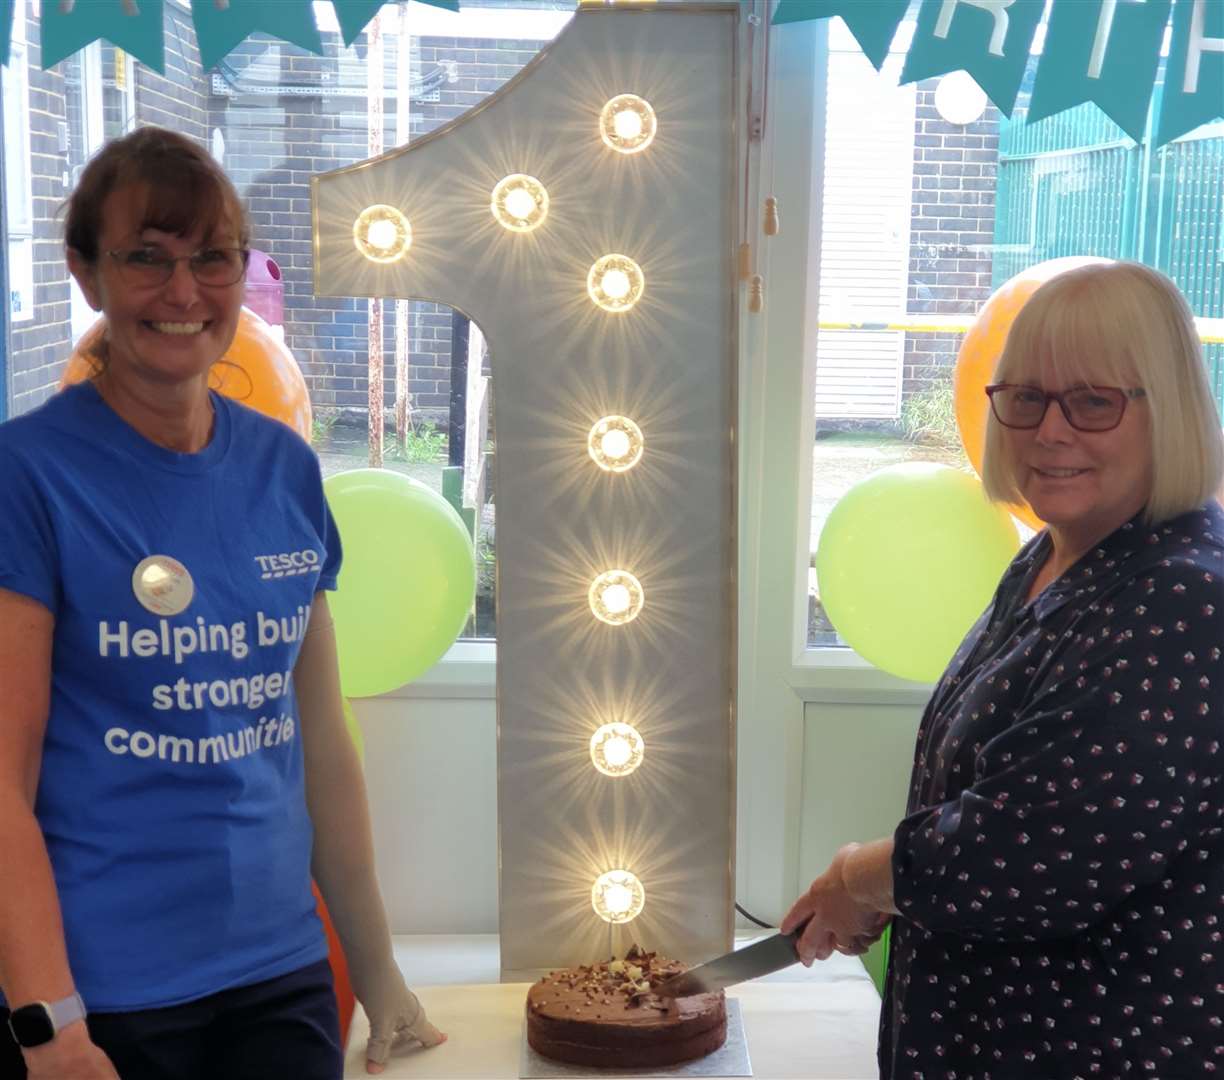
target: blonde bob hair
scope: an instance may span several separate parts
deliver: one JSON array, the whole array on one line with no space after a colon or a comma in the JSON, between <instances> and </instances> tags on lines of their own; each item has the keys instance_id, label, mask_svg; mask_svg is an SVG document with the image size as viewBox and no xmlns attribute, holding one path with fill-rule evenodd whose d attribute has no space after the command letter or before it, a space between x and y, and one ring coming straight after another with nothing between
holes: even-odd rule
<instances>
[{"instance_id":1,"label":"blonde bob hair","mask_svg":"<svg viewBox=\"0 0 1224 1080\"><path fill-rule=\"evenodd\" d=\"M1224 435L1209 385L1199 337L1190 308L1179 290L1166 276L1142 264L1122 261L1093 263L1060 274L1036 290L1015 318L994 375L994 382L1031 384L1053 389L1082 384L1144 389L1146 398L1129 402L1127 408L1146 407L1149 411L1153 484L1142 518L1150 525L1197 508L1219 493L1224 472ZM987 419L982 477L987 495L997 502L1022 503L1003 427L991 412Z\"/></svg>"}]
</instances>

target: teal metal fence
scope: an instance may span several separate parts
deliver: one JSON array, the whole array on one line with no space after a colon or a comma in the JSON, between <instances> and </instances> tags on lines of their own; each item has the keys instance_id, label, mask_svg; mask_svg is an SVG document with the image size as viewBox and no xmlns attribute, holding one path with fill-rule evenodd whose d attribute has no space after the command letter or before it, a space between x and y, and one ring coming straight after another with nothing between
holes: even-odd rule
<instances>
[{"instance_id":1,"label":"teal metal fence","mask_svg":"<svg viewBox=\"0 0 1224 1080\"><path fill-rule=\"evenodd\" d=\"M1019 108L1000 126L992 289L1031 265L1061 256L1084 255L1140 260L1163 271L1180 286L1197 316L1224 317L1224 123L1152 151L1148 140L1138 145L1093 105L1084 105L1030 125L1025 122L1026 109ZM1224 415L1224 344L1208 344L1204 349L1216 399ZM1158 109L1159 85L1153 103Z\"/></svg>"}]
</instances>

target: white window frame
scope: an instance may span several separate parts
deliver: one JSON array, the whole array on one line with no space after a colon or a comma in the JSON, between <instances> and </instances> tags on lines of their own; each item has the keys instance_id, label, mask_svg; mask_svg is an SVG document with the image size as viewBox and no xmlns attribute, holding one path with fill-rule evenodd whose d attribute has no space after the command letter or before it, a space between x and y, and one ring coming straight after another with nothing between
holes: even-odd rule
<instances>
[{"instance_id":1,"label":"white window frame","mask_svg":"<svg viewBox=\"0 0 1224 1080\"><path fill-rule=\"evenodd\" d=\"M816 427L814 403L820 284L821 179L823 174L825 89L828 63L828 23L819 21L786 25L774 30L774 84L769 94L774 110L769 134L773 191L792 226L763 245L761 261L766 268L765 365L759 389L746 373L742 398L754 412L742 418L741 440L746 504L740 507L745 551L758 546L760 566L785 565L790 572L741 597L745 614L741 625L775 625L770 650L788 655L787 683L806 701L924 702L931 686L888 676L847 647L810 646L807 641L813 447ZM770 483L757 485L755 505L747 505L754 491L747 470L754 455L760 456Z\"/></svg>"},{"instance_id":2,"label":"white window frame","mask_svg":"<svg viewBox=\"0 0 1224 1080\"><path fill-rule=\"evenodd\" d=\"M34 318L33 243L33 191L31 161L28 45L24 4L19 0L13 13L9 63L0 72L0 91L4 104L5 169L4 185L6 222L9 320L16 325ZM12 311L12 295L19 290L25 293L28 301L19 311Z\"/></svg>"},{"instance_id":3,"label":"white window frame","mask_svg":"<svg viewBox=\"0 0 1224 1080\"><path fill-rule=\"evenodd\" d=\"M770 110L764 152L770 191L778 201L784 225L778 236L758 240L758 266L765 282L765 310L761 316L745 315L740 387L740 562L737 899L750 911L780 915L797 889L805 708L807 703L901 706L920 709L931 689L882 672L849 649L807 646L807 599L815 410L815 344L819 318L819 262L828 44L828 21L815 20L776 27L771 44Z\"/></svg>"},{"instance_id":4,"label":"white window frame","mask_svg":"<svg viewBox=\"0 0 1224 1080\"><path fill-rule=\"evenodd\" d=\"M123 101L122 112L123 110L122 131L125 135L134 129L136 114L135 79L135 69L132 56L125 50L120 49L119 54L122 58L124 84L122 89Z\"/></svg>"}]
</instances>

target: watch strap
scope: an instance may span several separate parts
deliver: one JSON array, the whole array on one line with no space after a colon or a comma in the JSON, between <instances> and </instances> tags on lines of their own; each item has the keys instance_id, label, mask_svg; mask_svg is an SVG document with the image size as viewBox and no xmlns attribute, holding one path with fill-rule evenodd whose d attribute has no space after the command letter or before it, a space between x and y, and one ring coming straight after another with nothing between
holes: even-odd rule
<instances>
[{"instance_id":1,"label":"watch strap","mask_svg":"<svg viewBox=\"0 0 1224 1080\"><path fill-rule=\"evenodd\" d=\"M34 1001L10 1010L7 1026L18 1045L27 1048L43 1045L54 1039L60 1030L72 1023L85 1017L86 1011L82 1000L76 992L56 1002Z\"/></svg>"},{"instance_id":2,"label":"watch strap","mask_svg":"<svg viewBox=\"0 0 1224 1080\"><path fill-rule=\"evenodd\" d=\"M70 995L57 1001L44 1003L57 1033L69 1024L86 1017L86 1009L79 993L75 992Z\"/></svg>"}]
</instances>

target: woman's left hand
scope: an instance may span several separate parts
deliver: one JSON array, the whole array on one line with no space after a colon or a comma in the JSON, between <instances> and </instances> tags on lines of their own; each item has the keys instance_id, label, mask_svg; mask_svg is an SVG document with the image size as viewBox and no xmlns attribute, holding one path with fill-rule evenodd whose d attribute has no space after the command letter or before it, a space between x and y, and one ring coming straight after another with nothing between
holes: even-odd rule
<instances>
[{"instance_id":1,"label":"woman's left hand","mask_svg":"<svg viewBox=\"0 0 1224 1080\"><path fill-rule=\"evenodd\" d=\"M851 896L846 887L842 868L846 857L861 845L849 843L839 850L825 872L812 882L808 890L795 901L779 928L784 933L790 933L807 919L807 925L797 944L800 960L809 967L814 960L825 960L835 951L851 955L861 954L881 935L890 918L889 914L862 904Z\"/></svg>"},{"instance_id":2,"label":"woman's left hand","mask_svg":"<svg viewBox=\"0 0 1224 1080\"><path fill-rule=\"evenodd\" d=\"M370 1022L370 1036L367 1046L367 1074L383 1073L388 1058L398 1049L414 1045L429 1048L446 1041L447 1035L436 1028L427 1018L424 1010L416 996L407 986L398 968L393 966L362 987L362 993L358 996Z\"/></svg>"},{"instance_id":3,"label":"woman's left hand","mask_svg":"<svg viewBox=\"0 0 1224 1080\"><path fill-rule=\"evenodd\" d=\"M346 726L341 694L334 624L323 592L317 592L294 672L306 773L307 803L315 833L311 867L344 952L354 993L371 1023L367 1052L367 1073L379 1074L394 1050L411 1045L434 1047L447 1039L426 1017L422 1006L406 984L395 962L389 926L374 870L373 839L361 766Z\"/></svg>"}]
</instances>

